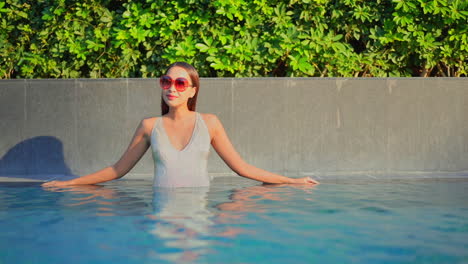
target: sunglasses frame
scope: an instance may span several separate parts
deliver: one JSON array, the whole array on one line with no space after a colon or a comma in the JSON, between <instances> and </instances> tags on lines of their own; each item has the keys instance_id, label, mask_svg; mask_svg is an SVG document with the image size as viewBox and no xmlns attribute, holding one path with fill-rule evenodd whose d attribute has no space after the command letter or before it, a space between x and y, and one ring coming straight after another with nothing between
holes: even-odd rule
<instances>
[{"instance_id":1,"label":"sunglasses frame","mask_svg":"<svg viewBox=\"0 0 468 264\"><path fill-rule=\"evenodd\" d=\"M164 90L165 90L169 89L173 84L178 92L184 92L187 88L192 86L193 85L189 85L189 81L185 78L183 77L179 77L175 79L173 79L169 76L168 75L164 75L160 77L159 81L160 83L160 87ZM166 83L162 83L167 81L170 81L170 84Z\"/></svg>"}]
</instances>

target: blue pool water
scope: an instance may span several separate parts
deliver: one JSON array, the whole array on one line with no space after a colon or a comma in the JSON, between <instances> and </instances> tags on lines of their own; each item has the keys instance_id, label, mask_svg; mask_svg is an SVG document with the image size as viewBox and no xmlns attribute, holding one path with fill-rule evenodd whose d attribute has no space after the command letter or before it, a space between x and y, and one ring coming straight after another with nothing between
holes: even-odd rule
<instances>
[{"instance_id":1,"label":"blue pool water","mask_svg":"<svg viewBox=\"0 0 468 264\"><path fill-rule=\"evenodd\" d=\"M351 181L325 182L315 187L286 185L266 186L240 178L215 179L211 188L184 188L172 190L153 189L149 181L113 181L100 186L83 186L66 189L44 189L35 183L0 183L0 263L247 263L468 263L468 180L423 180L356 182Z\"/></svg>"}]
</instances>

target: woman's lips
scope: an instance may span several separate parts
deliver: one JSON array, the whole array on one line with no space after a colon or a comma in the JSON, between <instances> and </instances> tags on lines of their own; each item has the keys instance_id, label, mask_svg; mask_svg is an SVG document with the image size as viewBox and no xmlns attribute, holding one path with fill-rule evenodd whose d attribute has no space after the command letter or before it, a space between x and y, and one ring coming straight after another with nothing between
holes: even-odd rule
<instances>
[{"instance_id":1,"label":"woman's lips","mask_svg":"<svg viewBox=\"0 0 468 264\"><path fill-rule=\"evenodd\" d=\"M167 94L167 98L170 100L176 99L177 97L178 96L168 95Z\"/></svg>"}]
</instances>

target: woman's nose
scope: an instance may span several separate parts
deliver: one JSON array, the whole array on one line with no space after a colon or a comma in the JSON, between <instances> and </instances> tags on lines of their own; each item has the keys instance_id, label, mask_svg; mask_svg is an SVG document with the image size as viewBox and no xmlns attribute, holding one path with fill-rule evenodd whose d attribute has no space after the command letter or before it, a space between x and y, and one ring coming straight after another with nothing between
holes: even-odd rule
<instances>
[{"instance_id":1,"label":"woman's nose","mask_svg":"<svg viewBox=\"0 0 468 264\"><path fill-rule=\"evenodd\" d=\"M170 91L173 92L177 92L176 87L175 89L175 84L176 83L172 82L169 88Z\"/></svg>"}]
</instances>

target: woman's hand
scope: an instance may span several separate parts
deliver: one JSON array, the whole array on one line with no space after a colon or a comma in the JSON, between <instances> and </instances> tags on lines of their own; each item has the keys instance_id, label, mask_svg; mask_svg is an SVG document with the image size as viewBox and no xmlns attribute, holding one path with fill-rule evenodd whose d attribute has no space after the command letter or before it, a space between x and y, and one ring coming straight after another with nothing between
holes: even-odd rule
<instances>
[{"instance_id":1,"label":"woman's hand","mask_svg":"<svg viewBox=\"0 0 468 264\"><path fill-rule=\"evenodd\" d=\"M41 185L43 187L61 187L73 185L71 181L49 181L51 182L47 182Z\"/></svg>"},{"instance_id":2,"label":"woman's hand","mask_svg":"<svg viewBox=\"0 0 468 264\"><path fill-rule=\"evenodd\" d=\"M295 178L293 182L293 183L298 184L312 184L316 185L320 183L319 182L309 177L306 177L302 178Z\"/></svg>"}]
</instances>

